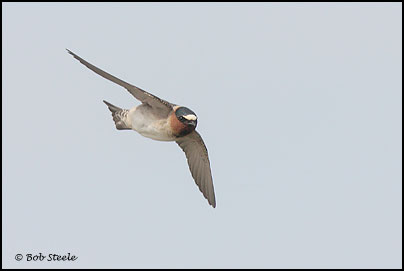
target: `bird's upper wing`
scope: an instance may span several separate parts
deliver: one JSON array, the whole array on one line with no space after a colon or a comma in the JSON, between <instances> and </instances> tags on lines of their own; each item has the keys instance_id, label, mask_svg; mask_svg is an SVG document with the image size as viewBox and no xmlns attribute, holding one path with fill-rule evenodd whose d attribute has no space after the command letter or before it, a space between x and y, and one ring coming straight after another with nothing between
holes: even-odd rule
<instances>
[{"instance_id":1,"label":"bird's upper wing","mask_svg":"<svg viewBox=\"0 0 404 271\"><path fill-rule=\"evenodd\" d=\"M109 80L127 89L134 97L142 102L147 104L163 112L163 114L169 115L169 113L175 105L157 97L148 92L143 90L124 81L104 71L89 63L74 53L67 49L66 49L70 54L88 68L96 73Z\"/></svg>"},{"instance_id":2,"label":"bird's upper wing","mask_svg":"<svg viewBox=\"0 0 404 271\"><path fill-rule=\"evenodd\" d=\"M207 149L199 133L194 130L188 135L180 138L176 140L177 143L185 153L191 173L194 179L200 190L208 201L211 206L216 207L216 203L215 198L213 182L211 172L210 164Z\"/></svg>"}]
</instances>

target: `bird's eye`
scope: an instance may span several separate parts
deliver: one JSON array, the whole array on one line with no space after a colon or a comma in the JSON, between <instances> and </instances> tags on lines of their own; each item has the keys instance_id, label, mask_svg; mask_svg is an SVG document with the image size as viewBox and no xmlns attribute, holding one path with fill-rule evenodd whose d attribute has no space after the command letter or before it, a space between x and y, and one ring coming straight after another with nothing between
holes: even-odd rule
<instances>
[{"instance_id":1,"label":"bird's eye","mask_svg":"<svg viewBox=\"0 0 404 271\"><path fill-rule=\"evenodd\" d=\"M180 116L180 120L183 121L186 119L182 116Z\"/></svg>"}]
</instances>

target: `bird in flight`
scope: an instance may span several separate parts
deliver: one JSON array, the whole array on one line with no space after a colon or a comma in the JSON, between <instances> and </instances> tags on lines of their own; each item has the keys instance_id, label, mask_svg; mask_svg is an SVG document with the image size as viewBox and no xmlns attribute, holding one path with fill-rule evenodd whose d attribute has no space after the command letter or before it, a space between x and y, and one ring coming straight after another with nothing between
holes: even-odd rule
<instances>
[{"instance_id":1,"label":"bird in flight","mask_svg":"<svg viewBox=\"0 0 404 271\"><path fill-rule=\"evenodd\" d=\"M101 76L127 89L135 98L139 100L142 104L129 109L122 109L104 100L104 102L112 113L113 120L117 130L133 130L145 137L160 141L175 141L185 153L190 171L192 176L203 195L208 201L211 206L215 208L216 204L210 165L207 149L200 135L195 129L197 125L197 117L195 113L186 107L177 105L166 101L157 97L152 94L126 82L100 69L86 61L71 51L66 49L74 58L91 70Z\"/></svg>"}]
</instances>

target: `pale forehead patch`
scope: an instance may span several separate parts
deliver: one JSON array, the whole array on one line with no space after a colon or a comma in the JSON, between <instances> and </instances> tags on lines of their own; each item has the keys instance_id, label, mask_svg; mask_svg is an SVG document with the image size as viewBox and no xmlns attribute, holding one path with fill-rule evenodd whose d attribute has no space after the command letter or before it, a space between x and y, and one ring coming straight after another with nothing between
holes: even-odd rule
<instances>
[{"instance_id":1,"label":"pale forehead patch","mask_svg":"<svg viewBox=\"0 0 404 271\"><path fill-rule=\"evenodd\" d=\"M198 118L196 116L192 114L187 114L189 115L185 115L184 118L188 120L195 120Z\"/></svg>"}]
</instances>

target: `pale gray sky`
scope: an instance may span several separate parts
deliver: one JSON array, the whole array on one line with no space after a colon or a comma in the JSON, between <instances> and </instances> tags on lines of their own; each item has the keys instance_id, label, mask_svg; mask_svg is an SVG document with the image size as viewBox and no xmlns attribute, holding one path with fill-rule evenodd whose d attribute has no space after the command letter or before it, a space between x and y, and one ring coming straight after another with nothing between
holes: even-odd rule
<instances>
[{"instance_id":1,"label":"pale gray sky","mask_svg":"<svg viewBox=\"0 0 404 271\"><path fill-rule=\"evenodd\" d=\"M239 3L75 3L53 4L2 3L2 75L3 217L2 228L3 267L12 268L87 268L92 267L135 268L402 268L402 3L325 4ZM126 108L139 104L126 90L90 71L67 54L66 47L99 67L168 101L190 107L199 117L198 128L209 150L217 202L216 210L210 207L197 188L188 169L184 154L175 143L152 141L132 131L117 131L103 99ZM41 253L70 253L79 257L75 262L27 262L24 255ZM19 262L14 259L19 252L25 258Z\"/></svg>"}]
</instances>

